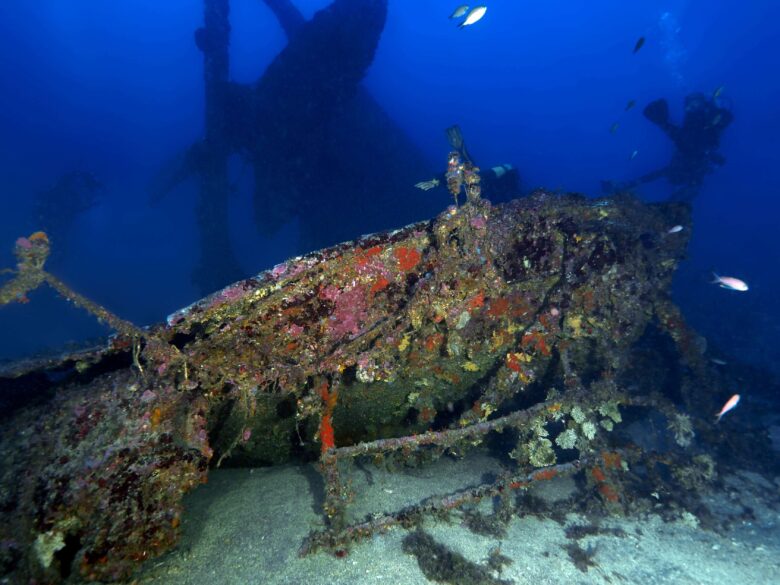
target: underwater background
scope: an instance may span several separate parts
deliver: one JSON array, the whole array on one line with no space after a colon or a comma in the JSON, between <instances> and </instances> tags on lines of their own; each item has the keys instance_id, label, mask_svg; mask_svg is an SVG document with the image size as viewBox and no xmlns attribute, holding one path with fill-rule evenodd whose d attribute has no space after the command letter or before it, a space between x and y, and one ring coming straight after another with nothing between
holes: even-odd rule
<instances>
[{"instance_id":1,"label":"underwater background","mask_svg":"<svg viewBox=\"0 0 780 585\"><path fill-rule=\"evenodd\" d=\"M417 149L429 168L422 181L444 170L448 148L443 129L459 123L472 156L480 167L508 163L518 167L523 194L537 187L600 196L602 179L626 180L665 165L674 150L670 141L641 115L643 106L656 98L668 99L672 120L681 121L685 96L694 91L710 95L717 90L735 117L720 141L726 164L707 177L696 201L690 258L678 275L676 297L694 327L728 357L780 371L780 328L778 214L780 107L780 54L773 32L780 17L780 6L772 1L698 0L634 3L598 0L586 2L494 0L481 22L461 30L448 17L454 6L440 1L392 0L376 55L362 84ZM148 184L163 163L203 134L202 56L192 39L203 18L201 2L10 0L0 5L0 73L4 87L0 100L0 266L13 266L13 240L36 229L35 198L70 172L89 172L102 184L96 202L74 215L53 246L62 249L53 273L133 323L151 324L203 295L190 277L197 257L194 183L187 181L156 206L149 205ZM298 216L332 204L317 191L270 236L253 223L251 174L235 155L230 174L236 189L230 204L230 237L244 273L249 276L313 247L302 248ZM106 334L90 317L60 303L51 291L35 291L31 304L6 307L0 314L0 357L10 359ZM269 8L255 0L233 0L230 78L241 83L256 80L287 41ZM419 192L383 214L384 224L360 228L360 212L345 218L349 237L431 216L448 205L446 194ZM729 293L708 284L712 271L741 277L752 286L748 294ZM640 198L653 201L667 198L672 188L662 180L637 188ZM328 3L302 0L295 3L307 18ZM326 225L311 244L329 245ZM371 204L372 193L344 194ZM377 159L375 173L381 175L390 163ZM640 51L632 51L639 36L647 39ZM357 139L370 142L378 137L365 134ZM637 105L625 112L629 99Z\"/></svg>"},{"instance_id":2,"label":"underwater background","mask_svg":"<svg viewBox=\"0 0 780 585\"><path fill-rule=\"evenodd\" d=\"M0 413L0 584L134 578L136 583L507 583L512 582L779 583L780 323L780 148L780 53L776 42L780 3L769 1L490 0L481 7L434 0L6 0L0 4ZM116 332L47 287L13 288L50 242L46 271L127 322L109 344L58 364L22 360L105 343ZM563 296L543 291L545 231L557 232L564 252L557 283L584 279ZM371 238L296 262L291 257L438 216L437 222ZM469 190L473 161L480 169L482 196L496 204L526 198L521 204L493 210ZM448 213L455 167L471 204ZM229 54L220 56L220 14L229 5ZM692 225L683 206L635 206L629 197L652 203L673 200L691 204ZM138 328L168 322L141 344ZM268 270L194 306L199 298ZM342 523L364 519L372 528L344 529ZM487 262L493 243L508 260ZM490 363L471 348L491 345ZM665 294L673 271L672 303Z\"/></svg>"}]
</instances>

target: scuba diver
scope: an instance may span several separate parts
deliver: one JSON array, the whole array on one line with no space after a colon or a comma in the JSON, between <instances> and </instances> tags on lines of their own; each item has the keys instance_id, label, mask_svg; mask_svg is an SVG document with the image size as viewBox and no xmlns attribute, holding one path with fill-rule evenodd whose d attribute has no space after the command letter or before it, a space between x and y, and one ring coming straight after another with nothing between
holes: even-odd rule
<instances>
[{"instance_id":1,"label":"scuba diver","mask_svg":"<svg viewBox=\"0 0 780 585\"><path fill-rule=\"evenodd\" d=\"M509 164L504 164L485 170L480 168L480 183L483 194L489 198L493 203L508 201L520 195L519 174L516 168ZM446 129L448 140L451 147L459 153L462 160L474 164L466 148L461 131L457 124ZM415 187L425 191L440 187L447 189L446 173L442 173L432 179L416 183Z\"/></svg>"},{"instance_id":2,"label":"scuba diver","mask_svg":"<svg viewBox=\"0 0 780 585\"><path fill-rule=\"evenodd\" d=\"M720 106L714 97L710 99L701 93L693 93L685 97L685 115L681 126L674 125L669 120L669 109L666 100L658 99L648 104L643 111L644 116L662 130L674 143L676 150L670 162L667 166L644 175L632 181L617 183L609 181L602 182L602 190L607 193L629 190L639 185L665 178L675 188L669 200L691 202L698 194L706 175L725 164L725 159L718 151L721 134L733 121L733 115L730 110Z\"/></svg>"}]
</instances>

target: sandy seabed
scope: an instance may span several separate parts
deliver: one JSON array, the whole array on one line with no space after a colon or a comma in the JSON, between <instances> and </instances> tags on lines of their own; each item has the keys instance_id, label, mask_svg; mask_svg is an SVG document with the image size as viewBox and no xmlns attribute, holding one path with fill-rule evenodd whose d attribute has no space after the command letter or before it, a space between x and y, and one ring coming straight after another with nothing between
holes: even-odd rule
<instances>
[{"instance_id":1,"label":"sandy seabed","mask_svg":"<svg viewBox=\"0 0 780 585\"><path fill-rule=\"evenodd\" d=\"M446 521L428 518L421 528L439 544L465 557L482 576L468 575L428 578L424 571L444 558L420 560L402 545L410 532L399 527L352 546L343 559L324 551L300 559L298 549L312 527L321 527L322 482L314 466L287 466L270 468L214 470L207 483L187 497L181 544L176 550L149 563L138 577L138 584L223 584L410 585L434 583L597 584L603 583L768 585L780 584L780 476L771 480L747 470L721 477L717 488L703 498L709 514L730 527L717 533L700 527L695 516L682 511L675 521L665 521L653 510L638 517L602 516L597 522L578 513L558 513L556 520L540 515L514 514L501 537L476 534L467 527L459 510ZM481 482L501 469L496 460L479 451L463 459L442 458L434 464L390 473L370 465L352 467L349 478L356 497L349 511L354 520L382 510L395 510L433 494L444 494ZM561 477L532 488L532 492L553 508L580 490L573 478ZM483 500L478 509L489 515L493 503ZM488 561L500 551L504 561L497 566ZM585 562L576 563L577 551L586 551ZM572 526L591 527L572 536ZM657 507L662 507L663 494L657 494Z\"/></svg>"}]
</instances>

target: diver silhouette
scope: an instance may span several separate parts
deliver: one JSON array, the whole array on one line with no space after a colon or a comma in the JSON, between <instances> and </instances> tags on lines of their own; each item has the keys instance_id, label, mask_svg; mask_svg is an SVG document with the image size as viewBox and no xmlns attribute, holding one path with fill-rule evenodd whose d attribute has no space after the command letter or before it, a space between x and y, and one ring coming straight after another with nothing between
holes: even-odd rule
<instances>
[{"instance_id":1,"label":"diver silhouette","mask_svg":"<svg viewBox=\"0 0 780 585\"><path fill-rule=\"evenodd\" d=\"M672 140L676 149L669 164L662 168L643 175L632 181L620 182L602 181L602 190L607 193L629 190L664 177L674 188L669 200L690 202L697 196L703 184L704 177L725 164L726 160L718 151L722 132L734 121L732 112L701 93L692 93L685 97L685 113L682 125L678 126L670 122L668 104L665 99L658 99L648 104L643 111L644 116L663 131Z\"/></svg>"},{"instance_id":2,"label":"diver silhouette","mask_svg":"<svg viewBox=\"0 0 780 585\"><path fill-rule=\"evenodd\" d=\"M517 168L510 164L504 164L480 170L480 182L484 193L493 203L506 202L520 195L520 177ZM450 147L457 151L463 161L474 163L467 149L460 129L458 124L445 129ZM431 179L416 183L414 187L426 191L439 187L447 188L446 173L442 173Z\"/></svg>"}]
</instances>

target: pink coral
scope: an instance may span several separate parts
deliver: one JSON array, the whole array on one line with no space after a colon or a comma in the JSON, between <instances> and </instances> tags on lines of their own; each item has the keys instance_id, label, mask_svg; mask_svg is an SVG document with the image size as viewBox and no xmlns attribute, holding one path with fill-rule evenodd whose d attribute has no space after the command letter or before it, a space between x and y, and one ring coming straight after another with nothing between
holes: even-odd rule
<instances>
[{"instance_id":1,"label":"pink coral","mask_svg":"<svg viewBox=\"0 0 780 585\"><path fill-rule=\"evenodd\" d=\"M331 301L335 302L340 295L341 291L336 286L332 285L328 285L320 291L319 295L322 299Z\"/></svg>"},{"instance_id":2,"label":"pink coral","mask_svg":"<svg viewBox=\"0 0 780 585\"><path fill-rule=\"evenodd\" d=\"M354 287L354 288L342 290L340 294L335 296L335 306L330 318L329 331L332 336L337 339L341 339L347 335L354 335L359 334L361 323L366 317L367 313L367 308L366 292L360 287Z\"/></svg>"},{"instance_id":3,"label":"pink coral","mask_svg":"<svg viewBox=\"0 0 780 585\"><path fill-rule=\"evenodd\" d=\"M292 337L297 337L301 335L304 331L304 327L293 323L288 326L286 330L288 334Z\"/></svg>"},{"instance_id":4,"label":"pink coral","mask_svg":"<svg viewBox=\"0 0 780 585\"><path fill-rule=\"evenodd\" d=\"M146 390L145 390L141 396L141 402L143 403L147 403L152 401L156 399L157 397L156 393L148 389Z\"/></svg>"},{"instance_id":5,"label":"pink coral","mask_svg":"<svg viewBox=\"0 0 780 585\"><path fill-rule=\"evenodd\" d=\"M477 215L470 220L470 225L475 228L479 229L483 229L487 227L487 223L484 217L480 215Z\"/></svg>"},{"instance_id":6,"label":"pink coral","mask_svg":"<svg viewBox=\"0 0 780 585\"><path fill-rule=\"evenodd\" d=\"M287 263L281 263L274 266L271 273L274 278L277 279L283 275L287 270Z\"/></svg>"},{"instance_id":7,"label":"pink coral","mask_svg":"<svg viewBox=\"0 0 780 585\"><path fill-rule=\"evenodd\" d=\"M30 240L25 237L21 237L16 240L16 246L22 249L28 250L32 248L32 244Z\"/></svg>"}]
</instances>

